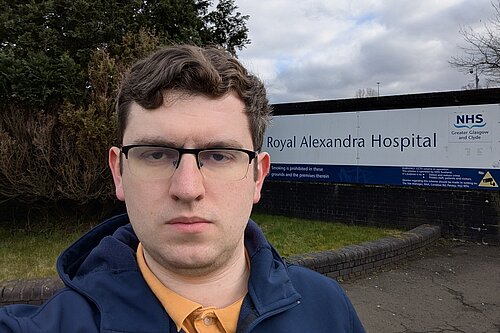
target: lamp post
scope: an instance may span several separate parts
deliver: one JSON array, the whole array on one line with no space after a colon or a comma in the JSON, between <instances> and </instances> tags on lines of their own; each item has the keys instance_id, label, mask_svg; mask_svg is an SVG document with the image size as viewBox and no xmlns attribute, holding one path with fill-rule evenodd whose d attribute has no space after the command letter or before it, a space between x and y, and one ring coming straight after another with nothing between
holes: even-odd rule
<instances>
[{"instance_id":1,"label":"lamp post","mask_svg":"<svg viewBox=\"0 0 500 333\"><path fill-rule=\"evenodd\" d=\"M478 89L479 78L478 75L477 65L476 65L470 70L470 74L475 74L475 89Z\"/></svg>"},{"instance_id":2,"label":"lamp post","mask_svg":"<svg viewBox=\"0 0 500 333\"><path fill-rule=\"evenodd\" d=\"M377 97L381 96L380 95L380 82L377 82Z\"/></svg>"}]
</instances>

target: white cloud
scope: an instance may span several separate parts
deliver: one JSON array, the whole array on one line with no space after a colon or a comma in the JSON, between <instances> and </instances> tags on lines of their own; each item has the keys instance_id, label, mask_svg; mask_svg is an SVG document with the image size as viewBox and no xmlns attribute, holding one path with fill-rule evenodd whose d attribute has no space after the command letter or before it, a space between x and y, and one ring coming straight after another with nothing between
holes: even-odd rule
<instances>
[{"instance_id":1,"label":"white cloud","mask_svg":"<svg viewBox=\"0 0 500 333\"><path fill-rule=\"evenodd\" d=\"M421 0L417 1L403 0L388 0L384 1L368 0L349 1L307 0L297 1L273 0L263 1L235 0L241 13L251 15L247 25L252 43L239 53L240 60L265 81L272 103L308 100L351 98L359 88L376 88L379 81L381 94L399 94L459 89L472 80L447 64L451 57L460 53L457 46L463 43L459 32L460 26L472 26L479 29L493 14L493 9L489 0Z\"/></svg>"}]
</instances>

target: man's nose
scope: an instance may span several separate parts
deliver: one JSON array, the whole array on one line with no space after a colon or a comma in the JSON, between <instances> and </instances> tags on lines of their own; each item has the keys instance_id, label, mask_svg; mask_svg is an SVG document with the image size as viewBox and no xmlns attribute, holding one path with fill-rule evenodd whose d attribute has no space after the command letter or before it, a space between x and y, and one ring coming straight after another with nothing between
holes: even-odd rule
<instances>
[{"instance_id":1,"label":"man's nose","mask_svg":"<svg viewBox=\"0 0 500 333\"><path fill-rule=\"evenodd\" d=\"M198 165L196 155L192 154L184 154L179 157L179 162L175 171L171 178L169 193L175 200L188 201L200 200L205 195L204 178Z\"/></svg>"}]
</instances>

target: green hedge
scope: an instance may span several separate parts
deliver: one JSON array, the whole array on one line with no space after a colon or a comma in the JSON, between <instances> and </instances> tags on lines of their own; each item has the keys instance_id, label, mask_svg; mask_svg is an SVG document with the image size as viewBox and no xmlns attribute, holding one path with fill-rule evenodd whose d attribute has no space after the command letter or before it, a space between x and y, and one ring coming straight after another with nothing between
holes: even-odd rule
<instances>
[{"instance_id":1,"label":"green hedge","mask_svg":"<svg viewBox=\"0 0 500 333\"><path fill-rule=\"evenodd\" d=\"M116 114L114 108L114 98L117 92L120 79L128 66L137 59L149 53L160 46L160 41L155 35L143 29L139 34L127 34L123 41L123 51L119 56L113 57L104 50L97 50L93 52L88 68L90 92L90 103L86 106L76 105L67 100L52 110L30 110L25 107L10 105L2 107L0 121L0 208L21 211L28 209L53 209L57 206L66 206L68 211L76 207L97 206L102 210L109 210L114 203L114 193L111 175L107 163L108 148L116 142Z\"/></svg>"}]
</instances>

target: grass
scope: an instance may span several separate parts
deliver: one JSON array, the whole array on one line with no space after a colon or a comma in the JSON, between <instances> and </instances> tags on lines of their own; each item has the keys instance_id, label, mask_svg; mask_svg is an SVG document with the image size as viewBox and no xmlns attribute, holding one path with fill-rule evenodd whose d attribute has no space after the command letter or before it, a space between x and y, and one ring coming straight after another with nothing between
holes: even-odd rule
<instances>
[{"instance_id":1,"label":"grass","mask_svg":"<svg viewBox=\"0 0 500 333\"><path fill-rule=\"evenodd\" d=\"M348 245L357 244L367 241L375 240L387 236L400 234L401 230L361 226L353 226L339 223L335 223L320 221L307 220L277 216L254 214L252 217L260 226L268 239L278 251L283 256L287 257L292 255L340 248Z\"/></svg>"},{"instance_id":2,"label":"grass","mask_svg":"<svg viewBox=\"0 0 500 333\"><path fill-rule=\"evenodd\" d=\"M4 223L0 225L0 281L4 281L16 279L49 277L56 275L55 264L58 255L69 245L89 229L91 225L78 224L70 229L68 221L64 223L55 223L26 227L26 226L15 228ZM342 224L307 220L277 216L254 214L252 217L261 227L269 240L283 256L291 256L291 255L339 248L348 245L376 239L390 235L396 235L402 231L391 229L384 229L371 227L351 226ZM62 229L61 225L67 226Z\"/></svg>"},{"instance_id":3,"label":"grass","mask_svg":"<svg viewBox=\"0 0 500 333\"><path fill-rule=\"evenodd\" d=\"M13 228L4 223L0 225L0 281L10 280L24 278L37 278L53 276L57 274L55 268L56 261L59 254L68 246L90 228L80 225L72 229L46 225L27 228L28 227Z\"/></svg>"}]
</instances>

